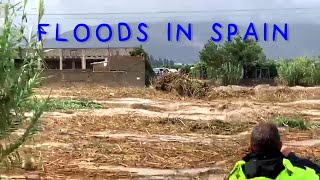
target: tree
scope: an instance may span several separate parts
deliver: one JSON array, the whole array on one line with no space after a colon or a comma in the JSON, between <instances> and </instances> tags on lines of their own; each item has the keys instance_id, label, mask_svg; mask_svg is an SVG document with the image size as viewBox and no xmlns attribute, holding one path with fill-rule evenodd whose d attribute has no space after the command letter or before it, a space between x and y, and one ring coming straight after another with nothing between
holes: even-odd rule
<instances>
[{"instance_id":1,"label":"tree","mask_svg":"<svg viewBox=\"0 0 320 180\"><path fill-rule=\"evenodd\" d=\"M33 95L33 90L40 85L41 79L40 75L43 69L43 42L37 40L37 34L31 31L28 38L25 37L25 29L27 21L25 8L26 10L27 1L25 0L22 9L22 18L19 25L15 25L14 22L19 4L16 5L2 4L1 5L4 10L5 19L1 34L0 35L0 55L1 59L0 64L0 112L1 116L0 123L0 138L1 142L0 149L0 161L6 163L12 163L12 161L18 157L17 149L24 143L25 143L32 134L36 133L39 127L39 119L42 114L47 101L43 102L37 101L31 105L30 100ZM39 0L38 19L39 24L44 12L43 0ZM13 137L13 132L17 129L24 129L24 133L18 137ZM21 61L20 65L16 65L15 59L17 59L18 57ZM24 115L29 112L32 111L32 116L28 118Z\"/></svg>"},{"instance_id":2,"label":"tree","mask_svg":"<svg viewBox=\"0 0 320 180\"><path fill-rule=\"evenodd\" d=\"M167 67L170 67L170 61L167 59L165 59L165 63Z\"/></svg>"},{"instance_id":3,"label":"tree","mask_svg":"<svg viewBox=\"0 0 320 180\"><path fill-rule=\"evenodd\" d=\"M214 43L213 41L209 40L204 46L204 47L200 52L200 61L204 62L206 64L211 67L221 67L225 59L222 47L221 46Z\"/></svg>"},{"instance_id":4,"label":"tree","mask_svg":"<svg viewBox=\"0 0 320 180\"><path fill-rule=\"evenodd\" d=\"M155 60L153 56L151 55L150 54L149 59L150 61L154 61Z\"/></svg>"},{"instance_id":5,"label":"tree","mask_svg":"<svg viewBox=\"0 0 320 180\"><path fill-rule=\"evenodd\" d=\"M239 82L237 81L244 76L240 74L244 68L250 67L266 62L266 57L262 49L257 43L257 42L251 39L243 40L239 35L231 41L227 41L222 45L218 45L211 41L208 41L200 52L200 62L205 63L208 68L208 74L214 79L218 80L224 84Z\"/></svg>"},{"instance_id":6,"label":"tree","mask_svg":"<svg viewBox=\"0 0 320 180\"><path fill-rule=\"evenodd\" d=\"M256 41L252 39L246 39L245 41L239 36L230 41L226 41L223 46L224 56L229 56L231 63L239 63L243 65L255 65L266 61L266 57L264 53L262 48L258 45Z\"/></svg>"},{"instance_id":7,"label":"tree","mask_svg":"<svg viewBox=\"0 0 320 180\"><path fill-rule=\"evenodd\" d=\"M171 59L169 63L171 68L173 68L175 64L176 63L172 60Z\"/></svg>"},{"instance_id":8,"label":"tree","mask_svg":"<svg viewBox=\"0 0 320 180\"><path fill-rule=\"evenodd\" d=\"M164 66L164 62L160 57L158 60L159 66L163 67Z\"/></svg>"},{"instance_id":9,"label":"tree","mask_svg":"<svg viewBox=\"0 0 320 180\"><path fill-rule=\"evenodd\" d=\"M256 64L260 62L266 62L266 57L264 53L262 48L252 39L248 39L244 41L239 35L231 41L227 41L222 45L218 45L211 41L206 44L200 53L200 60L208 65L208 66L216 68L220 68L224 63L229 62L235 64L240 64L244 66L247 65L252 65Z\"/></svg>"},{"instance_id":10,"label":"tree","mask_svg":"<svg viewBox=\"0 0 320 180\"><path fill-rule=\"evenodd\" d=\"M156 63L154 58L151 54L148 59L149 59L150 64L153 66L155 66L155 62Z\"/></svg>"},{"instance_id":11,"label":"tree","mask_svg":"<svg viewBox=\"0 0 320 180\"><path fill-rule=\"evenodd\" d=\"M199 77L201 79L206 79L207 77L207 73L208 67L205 63L201 62L199 62L194 65L194 69L191 71L193 76L195 77Z\"/></svg>"},{"instance_id":12,"label":"tree","mask_svg":"<svg viewBox=\"0 0 320 180\"><path fill-rule=\"evenodd\" d=\"M129 54L132 56L140 56L145 58L146 61L149 57L148 55L141 45L139 46L134 48L133 51L132 50Z\"/></svg>"},{"instance_id":13,"label":"tree","mask_svg":"<svg viewBox=\"0 0 320 180\"><path fill-rule=\"evenodd\" d=\"M144 47L140 46L135 48L130 53L131 56L137 56L144 57L145 63L145 84L146 86L150 86L151 84L152 79L155 77L155 72L153 70L151 63L149 61L149 57L147 53L143 48Z\"/></svg>"}]
</instances>

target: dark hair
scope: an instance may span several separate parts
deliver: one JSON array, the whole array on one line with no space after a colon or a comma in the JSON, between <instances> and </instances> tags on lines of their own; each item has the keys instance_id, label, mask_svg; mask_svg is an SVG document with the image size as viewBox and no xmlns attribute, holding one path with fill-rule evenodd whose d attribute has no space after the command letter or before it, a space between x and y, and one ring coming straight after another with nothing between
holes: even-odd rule
<instances>
[{"instance_id":1,"label":"dark hair","mask_svg":"<svg viewBox=\"0 0 320 180\"><path fill-rule=\"evenodd\" d=\"M260 124L253 129L251 136L251 146L253 146L255 150L256 151L260 152L262 151L266 152L275 151L279 150L280 137L280 135L277 126L271 123L263 123L261 124Z\"/></svg>"}]
</instances>

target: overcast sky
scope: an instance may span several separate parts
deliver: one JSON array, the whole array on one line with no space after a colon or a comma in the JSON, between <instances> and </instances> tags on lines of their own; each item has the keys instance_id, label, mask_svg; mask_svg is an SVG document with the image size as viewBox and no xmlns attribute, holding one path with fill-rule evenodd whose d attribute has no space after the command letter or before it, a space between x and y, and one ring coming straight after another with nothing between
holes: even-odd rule
<instances>
[{"instance_id":1,"label":"overcast sky","mask_svg":"<svg viewBox=\"0 0 320 180\"><path fill-rule=\"evenodd\" d=\"M45 15L43 22L51 24L61 23L61 31L67 31L72 30L75 25L81 23L85 23L91 25L96 25L102 23L109 23L137 21L156 21L163 20L199 21L203 20L218 21L228 21L232 22L243 21L269 21L292 22L297 21L318 23L320 16L320 0L269 0L267 1L255 0L171 0L45 0L45 14L60 14L55 16L51 15ZM219 12L193 13L181 14L183 13L167 14L159 14L149 13L140 15L124 14L110 15L106 14L100 15L90 13L116 13L125 12L129 13L136 12L140 13L142 12L185 11L212 11L219 10ZM32 13L36 13L37 4L38 0L29 0L28 8L28 12ZM278 10L284 8L315 8L304 10ZM274 9L276 10L258 12L257 9ZM230 10L246 10L247 9L252 9L252 11L236 11L230 12ZM84 13L87 15L71 15L74 13ZM29 16L31 20L35 21L35 16ZM229 10L224 12L220 10Z\"/></svg>"},{"instance_id":2,"label":"overcast sky","mask_svg":"<svg viewBox=\"0 0 320 180\"><path fill-rule=\"evenodd\" d=\"M223 0L225 1L217 0L133 0L117 0L113 1L107 0L46 0L45 2L48 13L63 13L86 12L88 13L93 12L132 12L155 11L164 11L195 10L203 10L226 9L244 9L267 8L275 8L306 7L312 7L319 6L320 2L317 0L269 0L268 2L264 1L250 0ZM31 4L35 6L37 0L29 0Z\"/></svg>"}]
</instances>

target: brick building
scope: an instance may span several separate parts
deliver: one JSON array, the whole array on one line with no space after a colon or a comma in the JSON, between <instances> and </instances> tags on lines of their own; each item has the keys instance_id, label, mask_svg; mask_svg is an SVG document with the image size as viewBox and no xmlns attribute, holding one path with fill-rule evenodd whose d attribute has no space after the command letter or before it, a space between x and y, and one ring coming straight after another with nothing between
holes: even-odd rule
<instances>
[{"instance_id":1,"label":"brick building","mask_svg":"<svg viewBox=\"0 0 320 180\"><path fill-rule=\"evenodd\" d=\"M141 57L131 57L130 52L134 48L120 48L76 49L77 48L71 49L45 49L45 61L47 70L44 73L47 83L66 82L91 82L103 84L110 86L124 86L145 87L145 60Z\"/></svg>"}]
</instances>

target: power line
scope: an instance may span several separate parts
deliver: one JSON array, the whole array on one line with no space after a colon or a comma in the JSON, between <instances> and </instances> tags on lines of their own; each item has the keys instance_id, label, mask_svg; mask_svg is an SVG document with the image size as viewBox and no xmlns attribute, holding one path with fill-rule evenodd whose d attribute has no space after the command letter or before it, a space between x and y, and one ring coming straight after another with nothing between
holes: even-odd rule
<instances>
[{"instance_id":1,"label":"power line","mask_svg":"<svg viewBox=\"0 0 320 180\"><path fill-rule=\"evenodd\" d=\"M111 19L124 18L129 19L127 18L136 19L152 19L175 18L190 18L190 17L183 15L178 15L180 16L174 15L176 16L153 16L135 17L97 17L80 17L81 20L100 20ZM75 19L79 20L79 17L45 17L42 19L59 19L63 20L68 19ZM310 13L304 12L300 12L296 13L293 14L297 15L308 15L319 16L320 14L320 12L316 13L316 15L313 11L313 13L309 12ZM273 13L272 16L280 16L287 15L290 13ZM214 18L207 15L197 15L195 16L192 17L201 17ZM249 14L235 14L238 16L246 16Z\"/></svg>"},{"instance_id":2,"label":"power line","mask_svg":"<svg viewBox=\"0 0 320 180\"><path fill-rule=\"evenodd\" d=\"M140 12L108 12L102 13L104 12L100 12L94 13L96 12L88 13L49 13L43 15L47 16L65 16L84 15L84 16L91 15L130 15L149 14L171 14L194 13L210 13L233 12L254 12L269 11L273 12L276 11L301 10L320 10L320 7L311 7L307 8L288 8L268 9L228 9L208 10L201 10L193 11L195 10L181 11L160 11ZM26 14L29 15L39 15L35 13L29 13L31 14Z\"/></svg>"}]
</instances>

